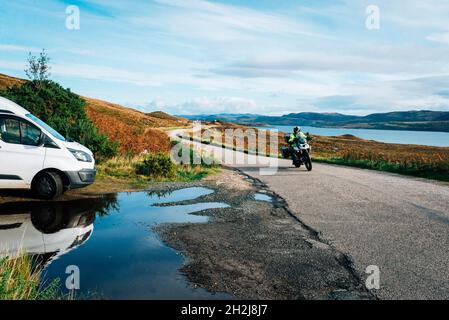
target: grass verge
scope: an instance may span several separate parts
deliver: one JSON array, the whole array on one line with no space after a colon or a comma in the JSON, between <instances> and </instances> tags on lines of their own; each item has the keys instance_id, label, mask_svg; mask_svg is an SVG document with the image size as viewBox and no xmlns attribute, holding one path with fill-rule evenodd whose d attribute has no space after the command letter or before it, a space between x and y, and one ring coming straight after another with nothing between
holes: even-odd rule
<instances>
[{"instance_id":1,"label":"grass verge","mask_svg":"<svg viewBox=\"0 0 449 320\"><path fill-rule=\"evenodd\" d=\"M200 180L208 175L219 172L220 167L216 165L206 165L202 164L194 165L178 165L173 163L168 155L163 153L154 154L135 156L121 156L110 159L99 164L97 168L99 181L106 180L110 180L123 183L126 182L133 188L144 188L150 182L187 182Z\"/></svg>"},{"instance_id":2,"label":"grass verge","mask_svg":"<svg viewBox=\"0 0 449 320\"><path fill-rule=\"evenodd\" d=\"M381 171L423 178L449 182L448 170L443 168L442 169L432 166L426 167L422 167L412 164L405 166L399 163L391 163L385 160L381 160L357 159L334 158L318 157L313 157L313 161L322 163L333 164L372 170Z\"/></svg>"},{"instance_id":3,"label":"grass verge","mask_svg":"<svg viewBox=\"0 0 449 320\"><path fill-rule=\"evenodd\" d=\"M38 267L33 270L33 263L31 257L27 255L22 255L18 254L17 256L4 258L0 259L0 300L54 300L61 299L62 297L59 290L60 284L59 278L53 281L44 287L40 286L41 271Z\"/></svg>"}]
</instances>

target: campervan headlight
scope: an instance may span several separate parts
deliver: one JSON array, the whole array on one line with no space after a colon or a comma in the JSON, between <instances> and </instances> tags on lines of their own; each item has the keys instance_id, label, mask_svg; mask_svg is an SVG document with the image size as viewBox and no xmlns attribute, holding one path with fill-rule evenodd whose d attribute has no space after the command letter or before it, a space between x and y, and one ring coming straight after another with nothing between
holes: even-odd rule
<instances>
[{"instance_id":1,"label":"campervan headlight","mask_svg":"<svg viewBox=\"0 0 449 320\"><path fill-rule=\"evenodd\" d=\"M83 151L72 149L68 149L74 156L78 161L87 162L92 162L93 160L91 156L87 153Z\"/></svg>"}]
</instances>

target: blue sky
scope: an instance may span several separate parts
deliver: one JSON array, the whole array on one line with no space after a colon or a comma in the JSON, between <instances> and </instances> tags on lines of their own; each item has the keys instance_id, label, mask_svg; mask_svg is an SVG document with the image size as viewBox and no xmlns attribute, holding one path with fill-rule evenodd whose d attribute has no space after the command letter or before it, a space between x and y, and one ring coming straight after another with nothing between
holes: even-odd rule
<instances>
[{"instance_id":1,"label":"blue sky","mask_svg":"<svg viewBox=\"0 0 449 320\"><path fill-rule=\"evenodd\" d=\"M366 1L342 0L331 1L317 0L227 0L213 1L191 0L39 0L2 1L0 13L0 72L22 77L28 52L37 53L44 47L52 58L52 78L82 95L103 99L147 111L162 110L175 114L234 113L280 114L305 111L359 114L416 109L449 110L449 2L410 0L401 1L373 0ZM376 5L380 10L380 30L370 30L365 26L367 5ZM74 4L80 8L80 30L66 29L66 7Z\"/></svg>"}]
</instances>

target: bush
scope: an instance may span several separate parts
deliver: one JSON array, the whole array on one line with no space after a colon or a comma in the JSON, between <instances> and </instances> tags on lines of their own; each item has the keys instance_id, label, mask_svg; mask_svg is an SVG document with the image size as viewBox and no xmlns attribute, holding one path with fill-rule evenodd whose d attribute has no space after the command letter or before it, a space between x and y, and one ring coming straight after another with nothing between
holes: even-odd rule
<instances>
[{"instance_id":1,"label":"bush","mask_svg":"<svg viewBox=\"0 0 449 320\"><path fill-rule=\"evenodd\" d=\"M20 86L14 86L0 91L0 95L5 97L17 103L47 123L67 138L81 143L93 151L97 159L109 158L117 154L118 144L110 141L108 137L99 133L96 127L88 117L85 109L86 105L85 101L79 96L64 88L58 84L50 80L40 81L34 80L26 83Z\"/></svg>"},{"instance_id":2,"label":"bush","mask_svg":"<svg viewBox=\"0 0 449 320\"><path fill-rule=\"evenodd\" d=\"M136 173L147 176L156 177L171 178L175 176L176 172L176 165L172 161L169 155L162 153L155 154L150 154L146 156L144 160L140 163L136 165Z\"/></svg>"},{"instance_id":3,"label":"bush","mask_svg":"<svg viewBox=\"0 0 449 320\"><path fill-rule=\"evenodd\" d=\"M98 130L92 122L88 118L83 120L79 121L80 133L79 139L78 141L82 144L86 146L95 154L97 159L101 160L111 158L117 155L118 149L119 144L115 141L111 141L106 135L98 133Z\"/></svg>"}]
</instances>

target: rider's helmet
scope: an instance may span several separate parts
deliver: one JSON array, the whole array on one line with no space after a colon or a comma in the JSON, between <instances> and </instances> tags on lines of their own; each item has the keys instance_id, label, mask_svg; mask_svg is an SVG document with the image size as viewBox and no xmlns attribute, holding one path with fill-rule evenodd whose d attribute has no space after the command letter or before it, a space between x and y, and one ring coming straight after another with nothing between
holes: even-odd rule
<instances>
[{"instance_id":1,"label":"rider's helmet","mask_svg":"<svg viewBox=\"0 0 449 320\"><path fill-rule=\"evenodd\" d=\"M294 133L300 132L301 130L302 129L298 126L297 125L294 129Z\"/></svg>"}]
</instances>

